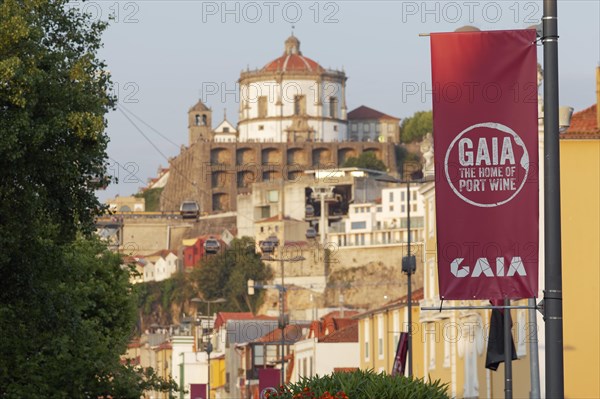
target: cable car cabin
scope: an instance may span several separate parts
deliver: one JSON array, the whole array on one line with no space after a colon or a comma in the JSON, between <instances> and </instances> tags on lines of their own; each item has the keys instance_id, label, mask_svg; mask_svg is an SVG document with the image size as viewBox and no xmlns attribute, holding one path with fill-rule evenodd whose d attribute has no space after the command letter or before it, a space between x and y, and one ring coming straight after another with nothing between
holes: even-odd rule
<instances>
[{"instance_id":1,"label":"cable car cabin","mask_svg":"<svg viewBox=\"0 0 600 399\"><path fill-rule=\"evenodd\" d=\"M309 227L306 231L306 238L308 239L312 239L316 238L317 234L317 232L315 228L313 227Z\"/></svg>"},{"instance_id":2,"label":"cable car cabin","mask_svg":"<svg viewBox=\"0 0 600 399\"><path fill-rule=\"evenodd\" d=\"M183 201L180 207L180 213L182 217L182 219L197 219L199 218L200 210L198 203L195 201Z\"/></svg>"},{"instance_id":3,"label":"cable car cabin","mask_svg":"<svg viewBox=\"0 0 600 399\"><path fill-rule=\"evenodd\" d=\"M208 238L204 243L204 250L206 254L216 254L220 250L220 246L219 241L213 238Z\"/></svg>"},{"instance_id":4,"label":"cable car cabin","mask_svg":"<svg viewBox=\"0 0 600 399\"><path fill-rule=\"evenodd\" d=\"M312 205L308 204L305 208L305 216L308 217L313 217L315 212L314 208Z\"/></svg>"},{"instance_id":5,"label":"cable car cabin","mask_svg":"<svg viewBox=\"0 0 600 399\"><path fill-rule=\"evenodd\" d=\"M262 253L273 253L275 248L276 247L277 247L279 243L279 239L275 236L269 236L267 239L259 242L260 250L261 248Z\"/></svg>"}]
</instances>

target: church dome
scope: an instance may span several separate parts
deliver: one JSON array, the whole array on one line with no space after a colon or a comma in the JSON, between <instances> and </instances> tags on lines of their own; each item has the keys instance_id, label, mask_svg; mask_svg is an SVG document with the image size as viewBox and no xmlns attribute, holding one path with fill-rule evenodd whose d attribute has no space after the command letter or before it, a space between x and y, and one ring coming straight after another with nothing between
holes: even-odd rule
<instances>
[{"instance_id":1,"label":"church dome","mask_svg":"<svg viewBox=\"0 0 600 399\"><path fill-rule=\"evenodd\" d=\"M263 67L261 71L270 72L323 72L324 70L317 62L307 57L303 56L300 50L300 42L296 37L292 35L285 42L285 50L282 56L270 62Z\"/></svg>"}]
</instances>

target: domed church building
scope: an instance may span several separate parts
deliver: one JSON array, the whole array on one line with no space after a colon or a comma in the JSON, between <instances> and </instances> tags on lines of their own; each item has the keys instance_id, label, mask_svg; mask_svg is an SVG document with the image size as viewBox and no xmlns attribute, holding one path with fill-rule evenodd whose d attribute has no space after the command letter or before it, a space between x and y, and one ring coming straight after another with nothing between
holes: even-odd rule
<instances>
[{"instance_id":1,"label":"domed church building","mask_svg":"<svg viewBox=\"0 0 600 399\"><path fill-rule=\"evenodd\" d=\"M161 195L161 211L177 210L182 201L194 200L198 202L203 213L218 213L237 210L237 194L251 194L253 183L278 180L296 180L307 170L337 168L350 157L356 157L365 152L372 152L393 171L396 165L394 146L398 134L386 134L386 140L373 139L374 132L388 132L388 123L397 131L399 120L374 110L368 116L363 112L348 112L346 102L346 75L344 71L325 69L317 62L303 55L299 39L293 35L285 40L283 54L259 69L242 71L239 80L239 114L237 127L225 118L215 129L212 125L212 109L200 101L188 110L189 145L182 147L180 154L170 160L171 175ZM371 126L370 133L360 134L367 126ZM354 134L348 138L349 124ZM369 117L374 112L378 114L376 118Z\"/></svg>"},{"instance_id":2,"label":"domed church building","mask_svg":"<svg viewBox=\"0 0 600 399\"><path fill-rule=\"evenodd\" d=\"M242 72L240 78L239 141L287 142L318 141L330 142L347 140L347 113L345 93L346 74L342 71L325 69L315 61L303 55L300 49L300 41L293 35L286 40L283 55L267 64L261 69Z\"/></svg>"}]
</instances>

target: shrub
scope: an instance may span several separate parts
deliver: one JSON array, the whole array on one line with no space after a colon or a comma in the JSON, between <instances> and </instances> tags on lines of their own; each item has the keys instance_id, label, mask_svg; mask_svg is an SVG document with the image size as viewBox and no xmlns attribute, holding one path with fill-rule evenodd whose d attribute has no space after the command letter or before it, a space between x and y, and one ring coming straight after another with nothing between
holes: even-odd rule
<instances>
[{"instance_id":1,"label":"shrub","mask_svg":"<svg viewBox=\"0 0 600 399\"><path fill-rule=\"evenodd\" d=\"M273 392L265 396L270 399L422 399L448 399L447 384L443 384L438 380L431 382L427 382L422 379L410 378L402 376L390 376L383 372L378 374L371 370L366 371L358 370L353 372L340 372L329 375L306 378L297 383L281 387L277 393Z\"/></svg>"}]
</instances>

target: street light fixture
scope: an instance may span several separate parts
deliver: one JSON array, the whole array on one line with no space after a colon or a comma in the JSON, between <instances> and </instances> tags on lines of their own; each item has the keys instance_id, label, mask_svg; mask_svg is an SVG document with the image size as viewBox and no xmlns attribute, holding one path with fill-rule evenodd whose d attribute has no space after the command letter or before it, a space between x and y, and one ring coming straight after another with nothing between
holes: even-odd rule
<instances>
[{"instance_id":1,"label":"street light fixture","mask_svg":"<svg viewBox=\"0 0 600 399\"><path fill-rule=\"evenodd\" d=\"M208 323L208 341L206 345L205 350L207 354L208 375L207 384L207 389L206 393L207 399L210 399L211 394L210 384L211 372L210 355L213 349L211 340L212 336L211 319L210 307L211 303L223 303L227 301L223 298L219 298L211 300L208 300L200 298L194 298L190 301L196 304L197 307L199 303L207 303ZM204 330L203 333L204 336Z\"/></svg>"},{"instance_id":2,"label":"street light fixture","mask_svg":"<svg viewBox=\"0 0 600 399\"><path fill-rule=\"evenodd\" d=\"M285 385L285 329L286 325L285 314L285 304L284 269L284 262L298 262L307 259L301 255L290 258L279 257L281 258L275 258L268 254L264 254L261 258L262 261L268 261L273 262L278 261L280 262L281 278L281 286L279 287L280 297L280 308L279 327L281 330L281 368L280 385Z\"/></svg>"},{"instance_id":3,"label":"street light fixture","mask_svg":"<svg viewBox=\"0 0 600 399\"><path fill-rule=\"evenodd\" d=\"M402 272L407 273L407 308L408 318L407 322L408 343L407 347L408 359L408 377L412 379L413 373L413 366L412 357L413 353L412 348L412 294L411 275L416 272L416 259L415 255L411 255L411 233L410 212L411 208L410 197L411 197L410 186L411 179L401 179L386 175L385 176L377 177L376 180L384 182L406 184L407 202L407 256L402 258Z\"/></svg>"}]
</instances>

